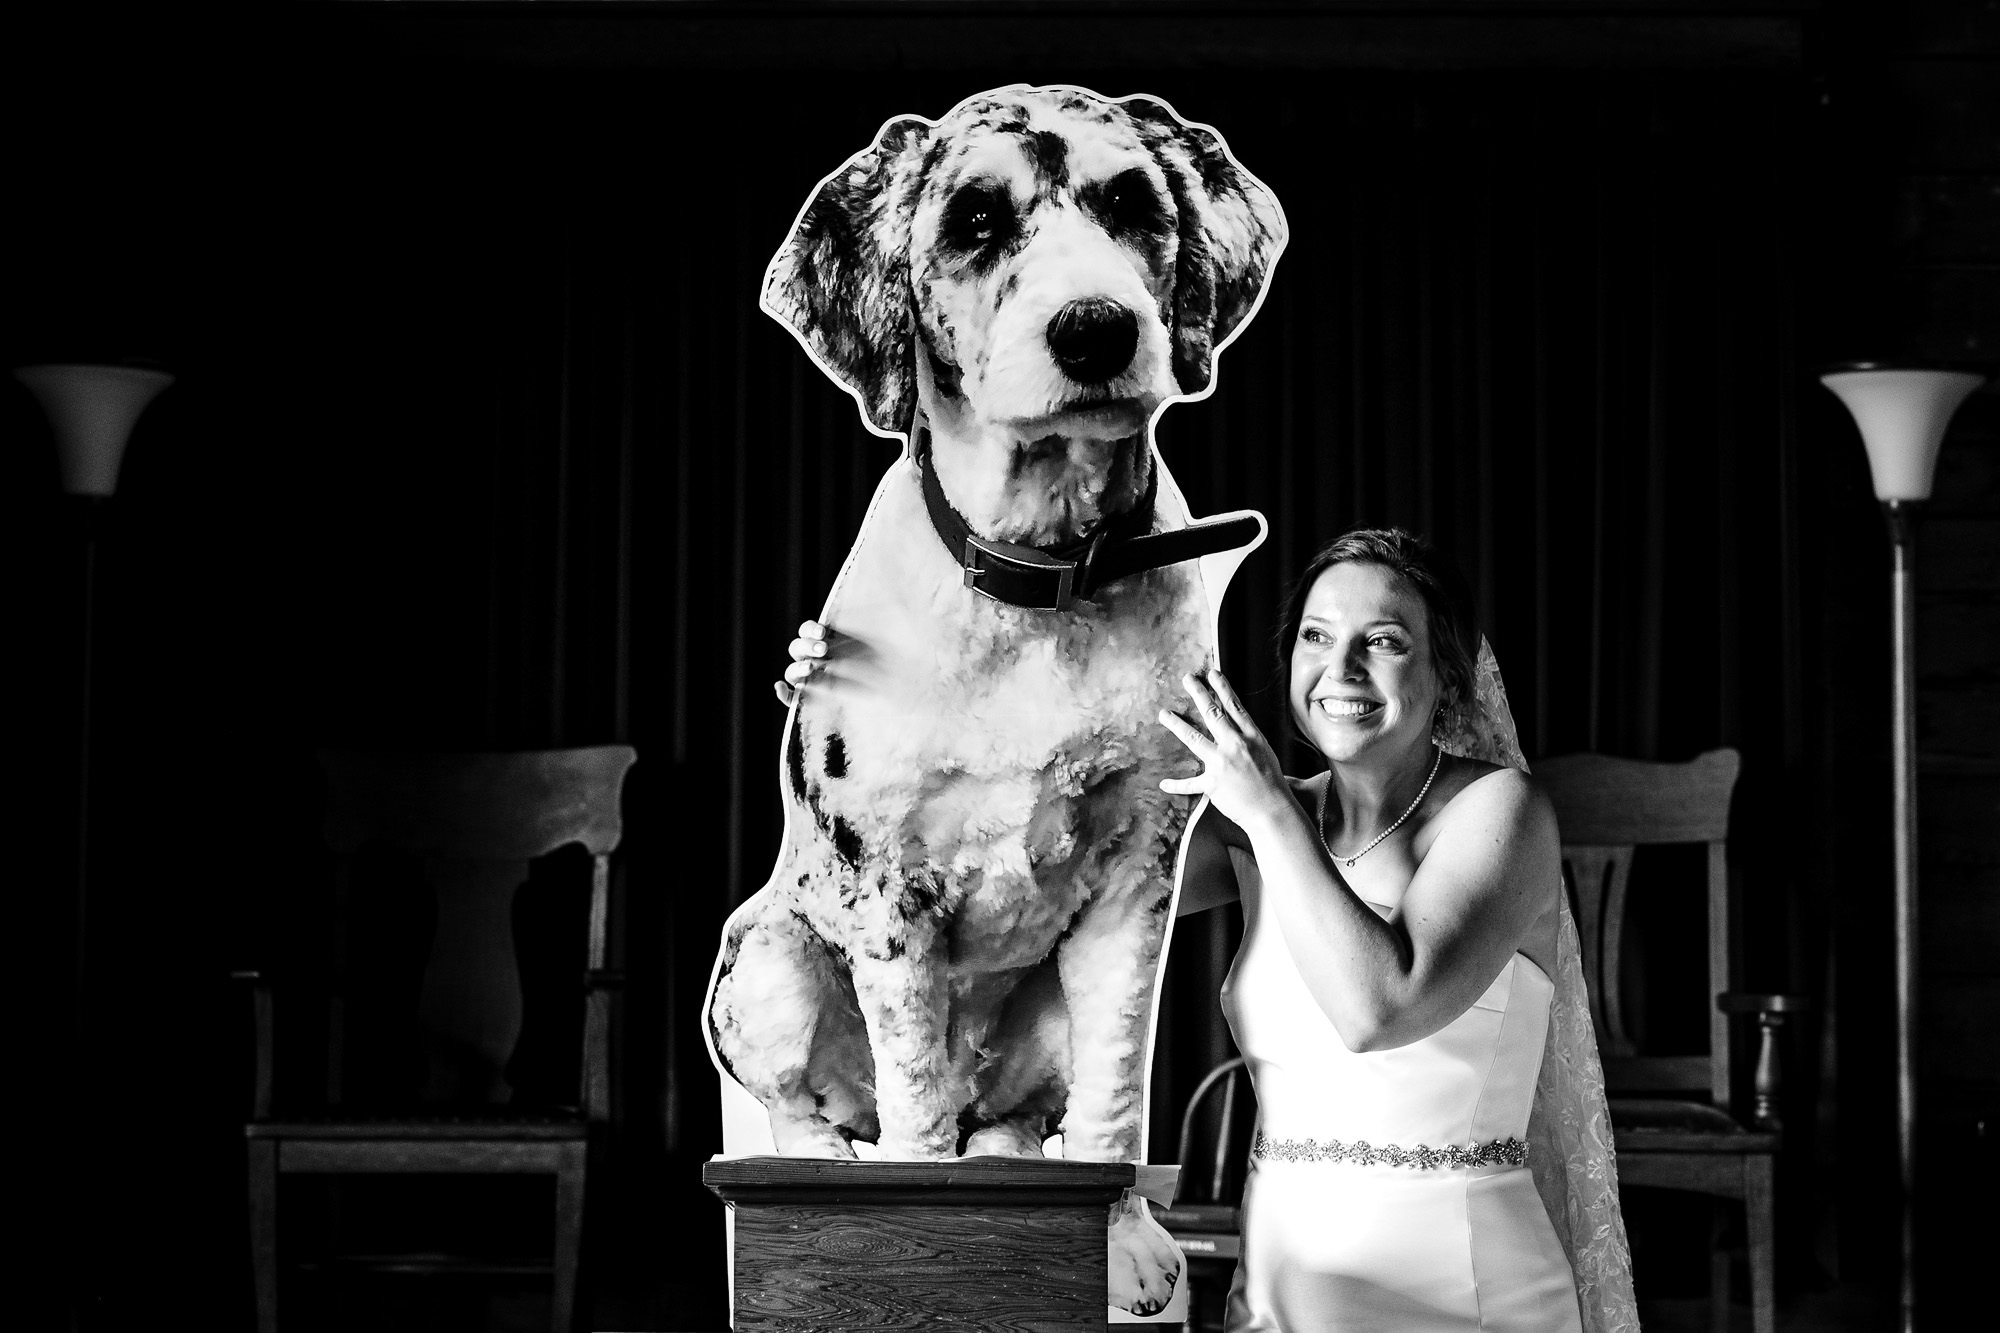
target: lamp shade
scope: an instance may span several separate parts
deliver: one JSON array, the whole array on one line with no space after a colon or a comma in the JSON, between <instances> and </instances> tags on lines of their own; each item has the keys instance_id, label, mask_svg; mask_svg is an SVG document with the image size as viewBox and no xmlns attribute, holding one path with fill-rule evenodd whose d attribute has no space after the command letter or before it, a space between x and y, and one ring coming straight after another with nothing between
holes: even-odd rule
<instances>
[{"instance_id":1,"label":"lamp shade","mask_svg":"<svg viewBox=\"0 0 2000 1333\"><path fill-rule=\"evenodd\" d=\"M1868 454L1876 496L1883 501L1922 501L1930 496L1938 452L1950 418L1962 401L1985 381L1982 374L1950 369L1859 366L1823 374L1820 381L1841 399L1855 419Z\"/></svg>"},{"instance_id":2,"label":"lamp shade","mask_svg":"<svg viewBox=\"0 0 2000 1333\"><path fill-rule=\"evenodd\" d=\"M107 497L115 492L121 461L135 423L150 401L173 382L173 376L163 371L138 367L83 364L43 364L15 368L14 375L37 397L50 421L58 450L63 488L71 494Z\"/></svg>"}]
</instances>

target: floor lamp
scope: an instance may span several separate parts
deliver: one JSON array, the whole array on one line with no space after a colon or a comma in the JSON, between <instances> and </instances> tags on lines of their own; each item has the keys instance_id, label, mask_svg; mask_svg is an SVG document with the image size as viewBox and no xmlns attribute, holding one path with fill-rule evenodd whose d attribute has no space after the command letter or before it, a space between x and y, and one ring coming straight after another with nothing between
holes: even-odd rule
<instances>
[{"instance_id":1,"label":"floor lamp","mask_svg":"<svg viewBox=\"0 0 2000 1333\"><path fill-rule=\"evenodd\" d=\"M62 486L82 511L81 636L74 870L74 938L71 1060L84 1062L88 997L87 946L90 859L89 854L95 594L98 530L102 512L115 491L122 459L134 425L150 401L174 379L161 370L131 366L72 364L45 364L17 367L13 373L43 406L57 446ZM71 1325L76 1328L87 1318L83 1308L90 1298L83 1216L69 1219L77 1234L73 1252Z\"/></svg>"},{"instance_id":2,"label":"floor lamp","mask_svg":"<svg viewBox=\"0 0 2000 1333\"><path fill-rule=\"evenodd\" d=\"M85 512L83 524L79 750L75 863L76 889L76 1021L80 1023L84 1005L84 946L88 892L92 695L98 512L115 492L121 463L133 426L152 399L174 381L171 375L156 369L122 365L43 364L18 367L12 373L39 401L50 423L57 448L63 491L80 499Z\"/></svg>"},{"instance_id":3,"label":"floor lamp","mask_svg":"<svg viewBox=\"0 0 2000 1333\"><path fill-rule=\"evenodd\" d=\"M1859 428L1870 464L1874 488L1884 510L1893 547L1892 589L1895 974L1897 1021L1897 1076L1902 1258L1900 1300L1902 1333L1915 1329L1915 1231L1917 848L1914 636L1913 511L1930 496L1937 457L1950 418L1962 401L1984 382L1984 375L1940 367L1853 363L1831 368L1820 380L1844 402Z\"/></svg>"}]
</instances>

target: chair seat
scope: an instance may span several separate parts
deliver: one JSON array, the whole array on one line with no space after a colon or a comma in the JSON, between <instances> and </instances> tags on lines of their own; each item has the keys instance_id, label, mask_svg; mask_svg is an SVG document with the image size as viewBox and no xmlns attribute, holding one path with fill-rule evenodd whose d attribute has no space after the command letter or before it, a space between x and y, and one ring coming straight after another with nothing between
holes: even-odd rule
<instances>
[{"instance_id":1,"label":"chair seat","mask_svg":"<svg viewBox=\"0 0 2000 1333\"><path fill-rule=\"evenodd\" d=\"M1237 1207L1224 1203L1184 1202L1169 1208L1153 1210L1154 1219L1166 1229L1182 1252L1192 1259L1239 1259L1241 1254L1240 1213Z\"/></svg>"},{"instance_id":2,"label":"chair seat","mask_svg":"<svg viewBox=\"0 0 2000 1333\"><path fill-rule=\"evenodd\" d=\"M1706 1103L1672 1099L1619 1098L1608 1104L1617 1151L1756 1153L1776 1151L1777 1135L1748 1129L1723 1110Z\"/></svg>"},{"instance_id":3,"label":"chair seat","mask_svg":"<svg viewBox=\"0 0 2000 1333\"><path fill-rule=\"evenodd\" d=\"M1239 1228L1239 1210L1234 1206L1227 1204L1190 1202L1177 1204L1170 1208L1151 1210L1154 1219L1171 1232L1189 1231L1198 1232L1236 1232Z\"/></svg>"},{"instance_id":4,"label":"chair seat","mask_svg":"<svg viewBox=\"0 0 2000 1333\"><path fill-rule=\"evenodd\" d=\"M588 1124L579 1113L554 1111L539 1115L435 1116L385 1115L378 1117L342 1116L307 1117L251 1122L244 1127L247 1138L338 1140L573 1140L588 1137Z\"/></svg>"},{"instance_id":5,"label":"chair seat","mask_svg":"<svg viewBox=\"0 0 2000 1333\"><path fill-rule=\"evenodd\" d=\"M1183 1254L1192 1259L1237 1260L1241 1258L1242 1246L1240 1234L1232 1232L1189 1231L1176 1229L1169 1234Z\"/></svg>"}]
</instances>

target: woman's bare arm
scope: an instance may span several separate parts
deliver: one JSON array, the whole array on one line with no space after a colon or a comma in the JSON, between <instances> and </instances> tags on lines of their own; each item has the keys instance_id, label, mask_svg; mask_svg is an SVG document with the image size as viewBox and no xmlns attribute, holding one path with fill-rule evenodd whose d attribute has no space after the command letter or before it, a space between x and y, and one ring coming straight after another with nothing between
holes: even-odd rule
<instances>
[{"instance_id":1,"label":"woman's bare arm","mask_svg":"<svg viewBox=\"0 0 2000 1333\"><path fill-rule=\"evenodd\" d=\"M1176 916L1188 916L1237 901L1240 889L1227 851L1232 842L1247 847L1247 839L1231 820L1209 802L1198 810L1187 834L1187 849L1182 863L1179 896L1176 903Z\"/></svg>"},{"instance_id":2,"label":"woman's bare arm","mask_svg":"<svg viewBox=\"0 0 2000 1333\"><path fill-rule=\"evenodd\" d=\"M1274 911L1303 980L1351 1050L1388 1050L1424 1038L1450 1023L1483 993L1548 906L1560 873L1554 820L1545 798L1516 770L1500 768L1465 786L1422 832L1419 863L1395 913L1385 919L1348 888L1303 813L1248 828L1263 880L1265 909Z\"/></svg>"},{"instance_id":3,"label":"woman's bare arm","mask_svg":"<svg viewBox=\"0 0 2000 1333\"><path fill-rule=\"evenodd\" d=\"M1310 818L1291 795L1269 746L1219 672L1188 680L1193 715L1204 719L1210 735L1185 718L1166 713L1161 720L1203 761L1203 774L1162 784L1170 791L1205 792L1246 834L1264 885L1260 910L1273 911L1308 989L1351 1050L1381 1050L1408 1044L1443 1028L1479 997L1545 910L1559 878L1559 849L1552 810L1523 773L1496 769L1470 782L1421 828L1412 846L1417 864L1396 912L1386 920L1354 892L1325 851Z\"/></svg>"}]
</instances>

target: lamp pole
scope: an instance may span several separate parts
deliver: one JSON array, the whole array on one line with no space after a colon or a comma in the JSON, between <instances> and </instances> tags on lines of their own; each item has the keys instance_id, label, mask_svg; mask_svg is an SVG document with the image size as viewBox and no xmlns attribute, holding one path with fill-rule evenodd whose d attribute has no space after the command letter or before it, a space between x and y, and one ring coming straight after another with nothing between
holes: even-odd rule
<instances>
[{"instance_id":1,"label":"lamp pole","mask_svg":"<svg viewBox=\"0 0 2000 1333\"><path fill-rule=\"evenodd\" d=\"M1918 856L1915 700L1914 509L1930 495L1937 455L1953 411L1984 379L1983 375L1945 367L1863 362L1830 368L1820 380L1841 399L1855 419L1868 454L1875 492L1883 507L1892 546L1892 741L1895 973L1898 1154L1901 1201L1900 1327L1903 1333L1914 1333L1916 1322L1916 1218Z\"/></svg>"},{"instance_id":2,"label":"lamp pole","mask_svg":"<svg viewBox=\"0 0 2000 1333\"><path fill-rule=\"evenodd\" d=\"M1902 1333L1913 1333L1915 1322L1916 1057L1918 1000L1917 795L1914 691L1915 669L1914 500L1888 499L1882 501L1892 543L1892 724L1895 992L1897 1019L1897 1092L1901 1254L1900 1301Z\"/></svg>"}]
</instances>

